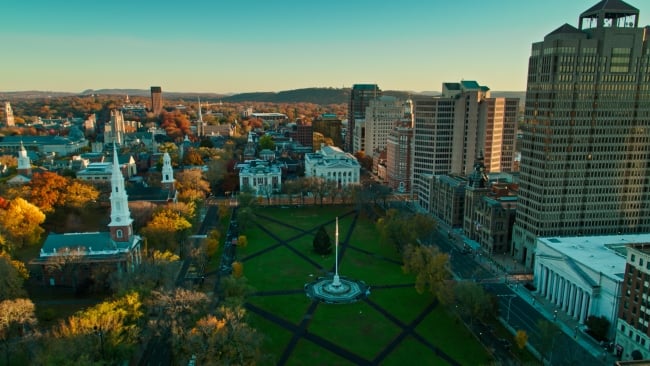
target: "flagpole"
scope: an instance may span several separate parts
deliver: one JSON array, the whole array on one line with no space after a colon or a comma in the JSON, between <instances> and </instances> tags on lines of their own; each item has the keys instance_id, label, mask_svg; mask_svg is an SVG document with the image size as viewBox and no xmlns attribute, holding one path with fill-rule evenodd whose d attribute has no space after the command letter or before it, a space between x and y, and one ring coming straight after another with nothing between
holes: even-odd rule
<instances>
[{"instance_id":1,"label":"flagpole","mask_svg":"<svg viewBox=\"0 0 650 366\"><path fill-rule=\"evenodd\" d=\"M335 273L332 284L334 286L338 286L340 285L340 281L338 273L338 254L339 238L338 217L336 217L335 239Z\"/></svg>"}]
</instances>

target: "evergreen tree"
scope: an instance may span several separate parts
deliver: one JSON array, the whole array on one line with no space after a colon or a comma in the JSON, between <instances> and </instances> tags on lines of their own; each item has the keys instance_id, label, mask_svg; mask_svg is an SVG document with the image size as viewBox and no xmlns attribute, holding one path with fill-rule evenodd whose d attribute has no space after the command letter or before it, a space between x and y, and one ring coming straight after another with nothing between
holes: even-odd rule
<instances>
[{"instance_id":1,"label":"evergreen tree","mask_svg":"<svg viewBox=\"0 0 650 366\"><path fill-rule=\"evenodd\" d=\"M332 249L331 239L325 230L324 226L321 226L317 232L313 241L313 246L315 253L323 255L331 253Z\"/></svg>"}]
</instances>

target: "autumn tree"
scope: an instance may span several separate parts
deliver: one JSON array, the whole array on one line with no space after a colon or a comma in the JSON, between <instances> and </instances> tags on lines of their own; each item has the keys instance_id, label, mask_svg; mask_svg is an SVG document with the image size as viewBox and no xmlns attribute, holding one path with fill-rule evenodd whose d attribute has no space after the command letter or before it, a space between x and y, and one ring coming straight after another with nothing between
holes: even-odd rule
<instances>
[{"instance_id":1,"label":"autumn tree","mask_svg":"<svg viewBox=\"0 0 650 366\"><path fill-rule=\"evenodd\" d=\"M34 173L29 184L30 192L30 202L38 207L44 212L48 213L54 211L56 206L60 206L63 202L63 196L69 183L68 179L52 172L42 172L38 173Z\"/></svg>"},{"instance_id":2,"label":"autumn tree","mask_svg":"<svg viewBox=\"0 0 650 366\"><path fill-rule=\"evenodd\" d=\"M209 232L207 236L204 240L204 244L206 248L206 255L210 258L214 256L217 253L219 246L221 235L220 231L214 229Z\"/></svg>"},{"instance_id":3,"label":"autumn tree","mask_svg":"<svg viewBox=\"0 0 650 366\"><path fill-rule=\"evenodd\" d=\"M241 248L243 248L247 247L248 243L248 239L246 235L239 235L237 239L237 246Z\"/></svg>"},{"instance_id":4,"label":"autumn tree","mask_svg":"<svg viewBox=\"0 0 650 366\"><path fill-rule=\"evenodd\" d=\"M322 255L326 255L331 253L332 249L331 239L325 229L324 226L320 226L313 240L312 246L315 253Z\"/></svg>"},{"instance_id":5,"label":"autumn tree","mask_svg":"<svg viewBox=\"0 0 650 366\"><path fill-rule=\"evenodd\" d=\"M22 248L23 246L36 244L40 240L40 236L44 231L40 226L45 220L45 216L39 208L23 199L18 197L11 201L7 209L0 209L0 234L6 239L6 250L11 254L16 249Z\"/></svg>"},{"instance_id":6,"label":"autumn tree","mask_svg":"<svg viewBox=\"0 0 650 366\"><path fill-rule=\"evenodd\" d=\"M261 136L258 142L258 145L260 149L265 149L272 150L272 152L275 148L275 143L272 137L273 136L268 135L264 134L266 135Z\"/></svg>"},{"instance_id":7,"label":"autumn tree","mask_svg":"<svg viewBox=\"0 0 650 366\"><path fill-rule=\"evenodd\" d=\"M114 293L121 294L127 293L131 291L136 291L142 294L148 294L155 289L160 290L170 289L174 287L177 274L181 266L178 255L168 252L161 252L154 249L151 253L144 256L141 264L129 272L121 271L112 272L109 283Z\"/></svg>"},{"instance_id":8,"label":"autumn tree","mask_svg":"<svg viewBox=\"0 0 650 366\"><path fill-rule=\"evenodd\" d=\"M395 209L389 209L384 216L377 221L377 227L380 234L382 243L386 245L391 245L400 251L408 244L425 243L435 228L436 224L435 220L428 215L404 213Z\"/></svg>"},{"instance_id":9,"label":"autumn tree","mask_svg":"<svg viewBox=\"0 0 650 366\"><path fill-rule=\"evenodd\" d=\"M148 222L152 220L154 213L158 207L155 203L150 202L146 201L137 201L128 203L131 216L133 219L133 227L136 232L141 228L145 226Z\"/></svg>"},{"instance_id":10,"label":"autumn tree","mask_svg":"<svg viewBox=\"0 0 650 366\"><path fill-rule=\"evenodd\" d=\"M178 251L180 242L184 240L192 226L190 222L176 211L166 208L156 213L151 221L142 229L142 233L147 239L149 245L162 251L166 250L174 252Z\"/></svg>"},{"instance_id":11,"label":"autumn tree","mask_svg":"<svg viewBox=\"0 0 650 366\"><path fill-rule=\"evenodd\" d=\"M470 324L473 324L474 319L485 320L487 316L491 313L491 309L493 305L490 295L478 283L466 281L460 281L454 287L454 296L460 312L470 319Z\"/></svg>"},{"instance_id":12,"label":"autumn tree","mask_svg":"<svg viewBox=\"0 0 650 366\"><path fill-rule=\"evenodd\" d=\"M185 150L184 152L182 161L183 165L196 166L200 166L204 164L203 158L202 157L200 153L196 150L192 148Z\"/></svg>"},{"instance_id":13,"label":"autumn tree","mask_svg":"<svg viewBox=\"0 0 650 366\"><path fill-rule=\"evenodd\" d=\"M517 330L517 331L514 337L515 343L520 350L524 348L528 342L528 336L525 330Z\"/></svg>"},{"instance_id":14,"label":"autumn tree","mask_svg":"<svg viewBox=\"0 0 650 366\"><path fill-rule=\"evenodd\" d=\"M232 264L232 276L236 278L241 278L243 275L243 263L238 261L234 261Z\"/></svg>"},{"instance_id":15,"label":"autumn tree","mask_svg":"<svg viewBox=\"0 0 650 366\"><path fill-rule=\"evenodd\" d=\"M99 196L99 192L96 187L76 179L70 179L65 191L61 197L63 206L71 208L80 209L86 206L90 202L95 202Z\"/></svg>"},{"instance_id":16,"label":"autumn tree","mask_svg":"<svg viewBox=\"0 0 650 366\"><path fill-rule=\"evenodd\" d=\"M176 175L176 187L179 193L179 199L185 202L204 200L210 191L210 184L203 178L202 171L197 169L192 169L190 170L186 170Z\"/></svg>"},{"instance_id":17,"label":"autumn tree","mask_svg":"<svg viewBox=\"0 0 650 366\"><path fill-rule=\"evenodd\" d=\"M35 331L37 320L35 314L35 305L30 299L18 298L17 299L0 301L0 340L3 344L5 359L5 365L10 365L11 354L12 344Z\"/></svg>"},{"instance_id":18,"label":"autumn tree","mask_svg":"<svg viewBox=\"0 0 650 366\"><path fill-rule=\"evenodd\" d=\"M27 295L23 287L24 282L28 277L28 272L23 263L18 261L12 260L10 256L6 253L0 253L0 301L15 299Z\"/></svg>"},{"instance_id":19,"label":"autumn tree","mask_svg":"<svg viewBox=\"0 0 650 366\"><path fill-rule=\"evenodd\" d=\"M166 132L169 137L176 141L180 141L187 135L191 134L190 122L186 115L178 111L169 112L163 111L161 114L162 119L161 126Z\"/></svg>"},{"instance_id":20,"label":"autumn tree","mask_svg":"<svg viewBox=\"0 0 650 366\"><path fill-rule=\"evenodd\" d=\"M403 249L403 269L405 273L409 273L415 275L415 287L419 294L426 291L434 295L441 303L446 304L450 302L453 298L452 288L448 284L450 275L449 268L449 255L445 253L441 253L436 246L408 245Z\"/></svg>"},{"instance_id":21,"label":"autumn tree","mask_svg":"<svg viewBox=\"0 0 650 366\"><path fill-rule=\"evenodd\" d=\"M133 292L111 301L106 301L77 313L53 328L50 335L47 339L45 346L36 356L36 364L55 365L95 364L121 364L127 361L139 343L141 317L143 315L141 298L137 293Z\"/></svg>"},{"instance_id":22,"label":"autumn tree","mask_svg":"<svg viewBox=\"0 0 650 366\"><path fill-rule=\"evenodd\" d=\"M196 364L215 365L256 365L261 363L263 359L263 354L261 350L263 339L263 335L249 325L245 319L245 310L241 307L229 307L221 306L214 315L209 315L199 319L193 327L188 331L182 346L183 362L187 362L193 354L196 358Z\"/></svg>"}]
</instances>

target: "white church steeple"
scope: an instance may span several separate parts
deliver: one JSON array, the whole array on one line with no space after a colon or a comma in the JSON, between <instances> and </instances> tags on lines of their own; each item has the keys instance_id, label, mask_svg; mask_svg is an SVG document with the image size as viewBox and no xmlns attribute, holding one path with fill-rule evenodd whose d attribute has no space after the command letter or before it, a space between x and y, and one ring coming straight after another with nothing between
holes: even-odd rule
<instances>
[{"instance_id":1,"label":"white church steeple","mask_svg":"<svg viewBox=\"0 0 650 366\"><path fill-rule=\"evenodd\" d=\"M132 224L133 220L130 215L130 211L128 205L128 197L125 190L124 179L119 163L116 145L114 144L112 172L111 179L111 193L110 197L111 209L111 221L108 226L110 230L112 239L119 242L125 242L129 241L133 235Z\"/></svg>"},{"instance_id":2,"label":"white church steeple","mask_svg":"<svg viewBox=\"0 0 650 366\"><path fill-rule=\"evenodd\" d=\"M31 161L23 144L21 140L20 149L18 153L17 173L26 176L31 176L32 173L31 168Z\"/></svg>"},{"instance_id":3,"label":"white church steeple","mask_svg":"<svg viewBox=\"0 0 650 366\"><path fill-rule=\"evenodd\" d=\"M162 177L161 185L163 189L166 189L172 191L174 188L175 181L173 173L173 169L171 163L171 158L168 152L165 152L163 156Z\"/></svg>"}]
</instances>

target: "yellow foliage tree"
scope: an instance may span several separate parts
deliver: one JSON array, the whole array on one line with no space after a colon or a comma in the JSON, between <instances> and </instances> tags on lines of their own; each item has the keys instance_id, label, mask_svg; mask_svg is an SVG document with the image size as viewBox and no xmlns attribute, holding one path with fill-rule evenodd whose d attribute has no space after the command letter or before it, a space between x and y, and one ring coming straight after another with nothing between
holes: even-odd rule
<instances>
[{"instance_id":1,"label":"yellow foliage tree","mask_svg":"<svg viewBox=\"0 0 650 366\"><path fill-rule=\"evenodd\" d=\"M232 263L232 275L236 278L241 278L243 275L243 265L241 262L237 261L236 261Z\"/></svg>"},{"instance_id":2,"label":"yellow foliage tree","mask_svg":"<svg viewBox=\"0 0 650 366\"><path fill-rule=\"evenodd\" d=\"M189 221L183 217L177 212L169 209L164 209L154 215L153 219L142 229L142 234L147 238L150 245L162 251L166 250L174 252L178 249L178 244L184 237L192 226Z\"/></svg>"},{"instance_id":3,"label":"yellow foliage tree","mask_svg":"<svg viewBox=\"0 0 650 366\"><path fill-rule=\"evenodd\" d=\"M436 246L410 245L405 245L403 252L403 269L405 273L411 273L416 276L415 283L416 290L420 293L427 291L433 294L441 303L446 304L453 300L453 286L448 285L450 274L448 266L449 260L449 255L445 253L441 253Z\"/></svg>"},{"instance_id":4,"label":"yellow foliage tree","mask_svg":"<svg viewBox=\"0 0 650 366\"><path fill-rule=\"evenodd\" d=\"M243 248L245 248L246 247L248 243L247 238L245 235L239 235L238 237L237 246Z\"/></svg>"},{"instance_id":5,"label":"yellow foliage tree","mask_svg":"<svg viewBox=\"0 0 650 366\"><path fill-rule=\"evenodd\" d=\"M40 226L45 220L45 214L36 206L19 197L11 201L8 208L5 210L0 209L0 232L6 239L6 250L11 254L14 250L24 246L37 243L40 239L41 234L45 231Z\"/></svg>"},{"instance_id":6,"label":"yellow foliage tree","mask_svg":"<svg viewBox=\"0 0 650 366\"><path fill-rule=\"evenodd\" d=\"M528 341L528 336L525 330L518 330L514 336L516 345L519 349L523 349L526 345Z\"/></svg>"}]
</instances>

